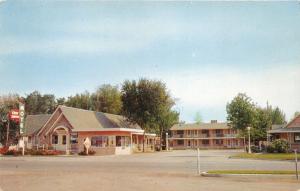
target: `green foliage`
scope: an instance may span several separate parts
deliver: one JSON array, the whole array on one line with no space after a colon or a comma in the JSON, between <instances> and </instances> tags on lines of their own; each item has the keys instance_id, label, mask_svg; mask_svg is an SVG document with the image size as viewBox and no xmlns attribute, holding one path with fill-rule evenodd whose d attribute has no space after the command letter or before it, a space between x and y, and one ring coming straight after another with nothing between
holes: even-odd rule
<instances>
[{"instance_id":1,"label":"green foliage","mask_svg":"<svg viewBox=\"0 0 300 191\"><path fill-rule=\"evenodd\" d=\"M286 123L285 115L284 112L277 107L273 110L272 111L272 124L282 124Z\"/></svg>"},{"instance_id":2,"label":"green foliage","mask_svg":"<svg viewBox=\"0 0 300 191\"><path fill-rule=\"evenodd\" d=\"M300 116L300 112L298 111L297 110L294 114L294 118L296 118L299 114Z\"/></svg>"},{"instance_id":3,"label":"green foliage","mask_svg":"<svg viewBox=\"0 0 300 191\"><path fill-rule=\"evenodd\" d=\"M123 103L122 114L128 118L131 122L139 124L145 131L150 132L156 132L162 134L162 132L166 132L172 125L178 122L179 114L178 112L172 110L173 105L174 107L175 101L171 97L168 92L166 88L165 84L159 81L143 79L140 79L138 82L134 81L124 81L122 88L122 94L121 98Z\"/></svg>"},{"instance_id":4,"label":"green foliage","mask_svg":"<svg viewBox=\"0 0 300 191\"><path fill-rule=\"evenodd\" d=\"M84 91L86 92L79 94L74 95L76 96L69 96L66 102L65 103L66 106L78 108L87 110L91 110L92 108L91 101L91 97L89 92L88 91Z\"/></svg>"},{"instance_id":5,"label":"green foliage","mask_svg":"<svg viewBox=\"0 0 300 191\"><path fill-rule=\"evenodd\" d=\"M55 110L57 106L55 98L56 97L52 94L46 94L42 95L37 91L35 91L26 96L25 101L25 106L26 114L34 115L37 114L51 114Z\"/></svg>"},{"instance_id":6,"label":"green foliage","mask_svg":"<svg viewBox=\"0 0 300 191\"><path fill-rule=\"evenodd\" d=\"M255 106L252 102L251 98L249 97L245 94L240 93L231 101L232 102L227 104L226 110L228 115L227 118L229 125L238 130L245 130L247 126L251 126L254 122L255 118Z\"/></svg>"},{"instance_id":7,"label":"green foliage","mask_svg":"<svg viewBox=\"0 0 300 191\"><path fill-rule=\"evenodd\" d=\"M197 112L195 115L194 119L195 123L199 124L203 122L203 120L200 112Z\"/></svg>"},{"instance_id":8,"label":"green foliage","mask_svg":"<svg viewBox=\"0 0 300 191\"><path fill-rule=\"evenodd\" d=\"M6 136L8 123L8 114L11 109L16 109L19 107L18 100L20 99L18 95L16 94L7 94L9 95L4 95L0 96L0 143L3 145L5 145L6 141ZM10 122L9 135L9 143L16 143L16 141L19 131L19 126L15 123L13 121L9 121Z\"/></svg>"},{"instance_id":9,"label":"green foliage","mask_svg":"<svg viewBox=\"0 0 300 191\"><path fill-rule=\"evenodd\" d=\"M100 86L95 93L92 94L91 98L92 106L92 110L109 113L116 114L120 114L122 106L121 95L120 90L119 92L118 86L114 86L107 84L103 84L105 85Z\"/></svg>"},{"instance_id":10,"label":"green foliage","mask_svg":"<svg viewBox=\"0 0 300 191\"><path fill-rule=\"evenodd\" d=\"M241 137L249 135L246 129L247 125L251 127L251 140L257 142L262 140L266 140L267 134L267 130L271 129L272 124L281 124L285 123L285 115L277 106L274 110L269 104L265 109L256 105L252 101L252 99L245 94L238 94L227 106L226 110L228 115L227 118L229 125L238 130Z\"/></svg>"},{"instance_id":11,"label":"green foliage","mask_svg":"<svg viewBox=\"0 0 300 191\"><path fill-rule=\"evenodd\" d=\"M274 140L271 144L271 145L274 149L274 152L281 153L287 153L289 149L289 145L287 141L283 139L276 139L278 140Z\"/></svg>"}]
</instances>

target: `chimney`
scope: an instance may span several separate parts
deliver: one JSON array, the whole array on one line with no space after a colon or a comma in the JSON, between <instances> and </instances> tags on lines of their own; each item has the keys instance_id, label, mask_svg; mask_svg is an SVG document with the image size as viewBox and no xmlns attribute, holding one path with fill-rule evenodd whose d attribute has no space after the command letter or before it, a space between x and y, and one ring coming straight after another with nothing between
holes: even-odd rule
<instances>
[{"instance_id":1,"label":"chimney","mask_svg":"<svg viewBox=\"0 0 300 191\"><path fill-rule=\"evenodd\" d=\"M211 120L211 124L213 124L217 123L217 120Z\"/></svg>"}]
</instances>

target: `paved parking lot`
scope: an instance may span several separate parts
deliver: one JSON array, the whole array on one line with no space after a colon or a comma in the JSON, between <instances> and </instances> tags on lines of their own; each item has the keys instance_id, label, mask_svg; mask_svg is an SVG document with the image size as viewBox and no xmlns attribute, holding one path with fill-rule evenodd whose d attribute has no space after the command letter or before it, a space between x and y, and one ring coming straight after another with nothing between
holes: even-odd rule
<instances>
[{"instance_id":1,"label":"paved parking lot","mask_svg":"<svg viewBox=\"0 0 300 191\"><path fill-rule=\"evenodd\" d=\"M300 182L295 181L293 177L289 176L285 178L274 176L249 176L245 177L241 176L216 178L204 177L200 177L196 175L196 168L197 164L196 151L191 150L185 151L178 151L155 153L137 154L126 156L114 156L70 157L0 157L0 186L3 191L48 191L57 190L69 191L82 190L100 190L111 191L120 190L124 191L143 190L147 191L160 190L168 190L172 191L181 190L206 190L204 191L215 190L230 191L235 190L256 191L254 190L290 191L295 191L300 189ZM294 163L286 161L270 161L235 159L228 159L229 156L240 151L229 150L227 151L223 150L207 151L201 151L201 170L204 171L218 169L242 169L281 170L293 170Z\"/></svg>"}]
</instances>

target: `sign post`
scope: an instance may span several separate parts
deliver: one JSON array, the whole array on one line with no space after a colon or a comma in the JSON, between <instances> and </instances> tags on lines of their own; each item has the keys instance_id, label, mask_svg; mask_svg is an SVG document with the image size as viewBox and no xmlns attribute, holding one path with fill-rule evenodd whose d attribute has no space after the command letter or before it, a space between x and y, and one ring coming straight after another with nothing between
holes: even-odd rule
<instances>
[{"instance_id":1,"label":"sign post","mask_svg":"<svg viewBox=\"0 0 300 191\"><path fill-rule=\"evenodd\" d=\"M201 149L197 148L197 174L200 175L201 174L200 163L200 150Z\"/></svg>"},{"instance_id":2,"label":"sign post","mask_svg":"<svg viewBox=\"0 0 300 191\"><path fill-rule=\"evenodd\" d=\"M22 154L24 157L25 153L25 149L24 136L23 138L19 140L19 148L22 148Z\"/></svg>"},{"instance_id":3,"label":"sign post","mask_svg":"<svg viewBox=\"0 0 300 191\"><path fill-rule=\"evenodd\" d=\"M298 164L297 153L297 149L294 150L295 156L295 167L296 179L298 180L299 179L298 176L298 167L297 162Z\"/></svg>"},{"instance_id":4,"label":"sign post","mask_svg":"<svg viewBox=\"0 0 300 191\"><path fill-rule=\"evenodd\" d=\"M25 132L24 131L24 121L25 111L25 107L24 103L20 102L19 103L19 119L20 125L19 123L20 127L20 133L21 137Z\"/></svg>"}]
</instances>

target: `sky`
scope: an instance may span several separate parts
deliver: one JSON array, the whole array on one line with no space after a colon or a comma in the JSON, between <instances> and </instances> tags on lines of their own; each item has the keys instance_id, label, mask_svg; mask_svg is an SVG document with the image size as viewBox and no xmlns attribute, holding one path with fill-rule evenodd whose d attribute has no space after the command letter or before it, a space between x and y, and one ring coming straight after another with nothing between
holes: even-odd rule
<instances>
[{"instance_id":1,"label":"sky","mask_svg":"<svg viewBox=\"0 0 300 191\"><path fill-rule=\"evenodd\" d=\"M204 121L208 122L213 119L226 122L226 106L239 92L248 94L259 106L266 106L267 102L273 106L278 106L285 112L288 120L292 117L295 111L300 111L300 2L150 2L51 1L8 1L0 0L0 94L17 93L24 96L35 90L45 93L51 93L59 97L65 97L88 90L92 92L101 84L121 85L124 80L137 80L142 77L163 81L172 95L177 101L174 109L180 112L180 119L187 122L193 122L198 111L201 115Z\"/></svg>"}]
</instances>

